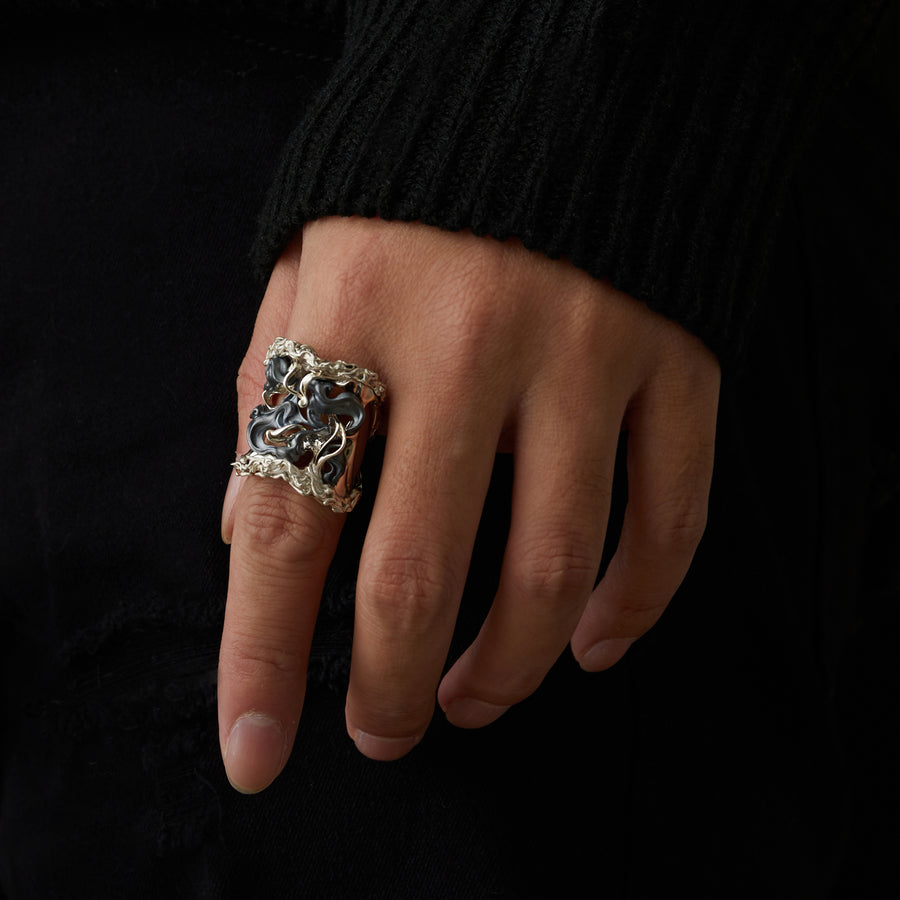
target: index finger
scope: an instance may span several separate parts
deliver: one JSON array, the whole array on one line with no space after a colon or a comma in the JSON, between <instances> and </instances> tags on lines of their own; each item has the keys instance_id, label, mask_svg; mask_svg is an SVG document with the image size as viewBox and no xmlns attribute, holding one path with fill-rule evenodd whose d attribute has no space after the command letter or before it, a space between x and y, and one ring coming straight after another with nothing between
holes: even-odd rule
<instances>
[{"instance_id":1,"label":"index finger","mask_svg":"<svg viewBox=\"0 0 900 900\"><path fill-rule=\"evenodd\" d=\"M220 724L226 770L233 784L242 791L262 790L280 771L288 757L302 707L307 659L324 580L338 540L342 519L332 512L351 510L359 494L358 465L384 389L375 373L340 360L333 361L319 357L311 347L278 336L266 356L266 376L261 403L251 413L247 436L252 451L236 462L237 472L287 481L294 490L273 482L247 484L236 500L229 590L220 661Z\"/></svg>"},{"instance_id":2,"label":"index finger","mask_svg":"<svg viewBox=\"0 0 900 900\"><path fill-rule=\"evenodd\" d=\"M344 518L307 497L301 497L281 482L250 477L236 500L227 604L219 664L219 707L220 741L227 774L234 787L249 794L264 789L278 775L289 757L303 704L309 649L328 566L333 557Z\"/></svg>"}]
</instances>

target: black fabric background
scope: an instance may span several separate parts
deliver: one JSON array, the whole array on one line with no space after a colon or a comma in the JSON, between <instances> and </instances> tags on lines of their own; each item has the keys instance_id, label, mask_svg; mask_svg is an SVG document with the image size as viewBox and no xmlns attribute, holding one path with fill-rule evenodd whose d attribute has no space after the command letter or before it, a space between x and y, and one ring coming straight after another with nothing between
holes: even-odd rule
<instances>
[{"instance_id":1,"label":"black fabric background","mask_svg":"<svg viewBox=\"0 0 900 900\"><path fill-rule=\"evenodd\" d=\"M307 703L293 757L275 786L254 798L230 790L219 760L215 706L215 670L229 559L219 537L219 510L235 440L233 381L264 288L251 278L248 256L264 195L282 143L338 47L335 37L300 28L288 33L256 20L216 26L100 16L56 23L21 22L7 34L0 64L0 337L4 418L0 439L4 720L0 817L0 886L8 898L129 897L465 898L570 896L586 882L601 899L659 897L683 887L694 896L876 898L897 887L897 607L896 381L898 268L898 97L886 89L897 32L894 19L882 31L883 46L834 106L796 181L747 365L723 384L717 469L708 531L689 577L660 624L608 673L588 677L565 655L537 694L482 732L458 732L437 716L424 742L402 762L379 765L360 756L345 734L342 715L355 560L365 530L366 502L351 516L331 578L315 642ZM453 653L475 632L495 586L511 466L501 457L477 550ZM378 480L378 447L365 460L369 503Z\"/></svg>"}]
</instances>

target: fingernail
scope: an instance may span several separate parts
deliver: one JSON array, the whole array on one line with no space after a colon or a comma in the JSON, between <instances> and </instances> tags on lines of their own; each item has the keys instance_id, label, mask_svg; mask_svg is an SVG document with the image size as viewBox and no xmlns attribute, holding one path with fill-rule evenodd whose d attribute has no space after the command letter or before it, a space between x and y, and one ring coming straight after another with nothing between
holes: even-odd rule
<instances>
[{"instance_id":1,"label":"fingernail","mask_svg":"<svg viewBox=\"0 0 900 900\"><path fill-rule=\"evenodd\" d=\"M509 709L509 706L496 705L473 698L464 697L453 700L445 710L446 717L453 725L463 728L480 728L493 722Z\"/></svg>"},{"instance_id":2,"label":"fingernail","mask_svg":"<svg viewBox=\"0 0 900 900\"><path fill-rule=\"evenodd\" d=\"M283 767L286 741L284 731L279 722L265 715L254 713L248 713L237 719L228 737L224 755L226 773L232 786L241 793L250 794L259 792L271 784Z\"/></svg>"},{"instance_id":3,"label":"fingernail","mask_svg":"<svg viewBox=\"0 0 900 900\"><path fill-rule=\"evenodd\" d=\"M390 761L398 759L410 751L421 739L421 735L397 738L383 737L369 734L358 729L350 732L355 744L361 753L371 759L381 761Z\"/></svg>"},{"instance_id":4,"label":"fingernail","mask_svg":"<svg viewBox=\"0 0 900 900\"><path fill-rule=\"evenodd\" d=\"M621 639L606 639L595 644L580 658L579 664L583 670L594 672L609 668L623 657L635 639L623 638Z\"/></svg>"},{"instance_id":5,"label":"fingernail","mask_svg":"<svg viewBox=\"0 0 900 900\"><path fill-rule=\"evenodd\" d=\"M227 544L231 543L232 532L233 528L231 514L240 488L243 480L232 470L227 487L223 503L221 526L221 533L223 542Z\"/></svg>"}]
</instances>

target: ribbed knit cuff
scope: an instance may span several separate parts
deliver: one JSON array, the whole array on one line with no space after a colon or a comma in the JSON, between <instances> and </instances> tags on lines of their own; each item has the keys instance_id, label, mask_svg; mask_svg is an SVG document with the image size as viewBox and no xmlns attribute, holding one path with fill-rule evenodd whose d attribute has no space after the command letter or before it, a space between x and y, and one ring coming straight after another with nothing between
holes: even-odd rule
<instances>
[{"instance_id":1,"label":"ribbed knit cuff","mask_svg":"<svg viewBox=\"0 0 900 900\"><path fill-rule=\"evenodd\" d=\"M820 97L867 30L879 4L865 0L669 0L650 3L637 0L366 0L351 5L344 55L289 142L263 216L256 257L269 267L292 235L305 221L333 214L412 220L501 239L513 236L551 257L564 257L686 326L722 357L736 355L761 284L784 190Z\"/></svg>"}]
</instances>

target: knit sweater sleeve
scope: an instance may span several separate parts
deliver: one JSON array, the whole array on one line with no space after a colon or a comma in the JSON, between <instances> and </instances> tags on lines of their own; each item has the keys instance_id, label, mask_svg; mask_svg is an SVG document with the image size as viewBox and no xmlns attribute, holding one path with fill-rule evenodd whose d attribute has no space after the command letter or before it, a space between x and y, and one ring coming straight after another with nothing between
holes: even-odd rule
<instances>
[{"instance_id":1,"label":"knit sweater sleeve","mask_svg":"<svg viewBox=\"0 0 900 900\"><path fill-rule=\"evenodd\" d=\"M359 215L413 221L505 239L512 236L553 258L564 257L686 326L723 358L736 355L765 275L767 255L787 182L821 100L870 29L880 6L872 0L365 0L350 3L344 54L290 139L267 202L256 255L268 266L303 222L328 215Z\"/></svg>"}]
</instances>

